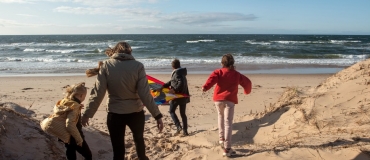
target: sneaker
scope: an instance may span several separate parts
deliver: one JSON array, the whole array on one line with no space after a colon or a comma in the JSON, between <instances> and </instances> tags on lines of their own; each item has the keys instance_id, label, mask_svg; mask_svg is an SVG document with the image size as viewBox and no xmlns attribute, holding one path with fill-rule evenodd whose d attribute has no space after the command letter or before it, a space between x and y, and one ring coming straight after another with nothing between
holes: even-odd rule
<instances>
[{"instance_id":1,"label":"sneaker","mask_svg":"<svg viewBox=\"0 0 370 160\"><path fill-rule=\"evenodd\" d=\"M180 133L182 131L182 127L181 126L177 126L176 132L175 133L176 135Z\"/></svg>"},{"instance_id":2,"label":"sneaker","mask_svg":"<svg viewBox=\"0 0 370 160\"><path fill-rule=\"evenodd\" d=\"M221 145L225 144L224 143L224 139L222 138L220 138L219 143Z\"/></svg>"},{"instance_id":3,"label":"sneaker","mask_svg":"<svg viewBox=\"0 0 370 160\"><path fill-rule=\"evenodd\" d=\"M230 148L226 148L228 149L224 149L223 156L227 156L228 157L232 156L236 154L236 152Z\"/></svg>"},{"instance_id":4,"label":"sneaker","mask_svg":"<svg viewBox=\"0 0 370 160\"><path fill-rule=\"evenodd\" d=\"M183 130L183 136L189 136L189 132L188 134L187 130Z\"/></svg>"}]
</instances>

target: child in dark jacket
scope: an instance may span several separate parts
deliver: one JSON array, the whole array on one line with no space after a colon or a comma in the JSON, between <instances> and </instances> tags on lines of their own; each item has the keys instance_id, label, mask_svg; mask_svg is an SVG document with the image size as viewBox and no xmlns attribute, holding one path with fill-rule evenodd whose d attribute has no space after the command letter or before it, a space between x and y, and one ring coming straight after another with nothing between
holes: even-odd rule
<instances>
[{"instance_id":1,"label":"child in dark jacket","mask_svg":"<svg viewBox=\"0 0 370 160\"><path fill-rule=\"evenodd\" d=\"M179 134L182 129L184 137L185 136L189 135L188 132L188 128L186 112L186 104L190 102L190 97L184 97L182 98L177 98L170 101L170 107L169 112L171 116L171 117L175 124L177 129L176 134ZM181 68L179 59L175 59L172 61L172 65L173 71L171 76L171 80L164 84L163 87L170 87L170 92L175 93L179 93L189 95L188 85L186 76L187 74L187 69L185 68ZM175 112L178 106L179 106L180 110L180 113L182 121L182 127L179 120Z\"/></svg>"}]
</instances>

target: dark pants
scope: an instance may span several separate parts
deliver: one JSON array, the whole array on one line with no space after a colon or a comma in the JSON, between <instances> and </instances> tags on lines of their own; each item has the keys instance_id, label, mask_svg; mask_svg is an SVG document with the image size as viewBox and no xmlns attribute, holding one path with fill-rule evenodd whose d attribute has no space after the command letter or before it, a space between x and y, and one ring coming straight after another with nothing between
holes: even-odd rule
<instances>
[{"instance_id":1,"label":"dark pants","mask_svg":"<svg viewBox=\"0 0 370 160\"><path fill-rule=\"evenodd\" d=\"M144 111L133 113L128 114L124 114L108 113L107 118L107 124L111 140L114 156L113 160L124 160L125 156L125 133L126 125L129 127L132 132L134 141L136 148L136 150L139 160L147 160L148 158L145 154L145 145L143 136L144 130L145 118Z\"/></svg>"},{"instance_id":2,"label":"dark pants","mask_svg":"<svg viewBox=\"0 0 370 160\"><path fill-rule=\"evenodd\" d=\"M169 112L173 121L178 128L180 126L180 122L175 112L178 106L179 106L180 110L181 119L182 119L183 130L187 131L188 126L187 124L186 107L186 103L187 105L186 99L177 99L170 101L170 107Z\"/></svg>"},{"instance_id":3,"label":"dark pants","mask_svg":"<svg viewBox=\"0 0 370 160\"><path fill-rule=\"evenodd\" d=\"M83 137L83 142L82 146L78 146L74 138L71 136L69 144L65 143L66 153L67 159L70 160L75 160L77 159L76 155L76 151L81 154L84 158L86 160L92 160L92 154L89 147L84 138Z\"/></svg>"}]
</instances>

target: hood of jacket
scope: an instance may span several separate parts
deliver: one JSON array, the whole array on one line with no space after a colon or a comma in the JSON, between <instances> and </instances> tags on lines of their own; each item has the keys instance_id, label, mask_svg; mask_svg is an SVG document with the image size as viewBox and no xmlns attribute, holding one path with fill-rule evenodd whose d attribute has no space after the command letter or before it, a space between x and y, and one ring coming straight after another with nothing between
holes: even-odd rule
<instances>
[{"instance_id":1,"label":"hood of jacket","mask_svg":"<svg viewBox=\"0 0 370 160\"><path fill-rule=\"evenodd\" d=\"M120 61L129 60L135 60L133 56L131 54L121 53L117 53L113 54L110 58L113 59L122 60Z\"/></svg>"},{"instance_id":2,"label":"hood of jacket","mask_svg":"<svg viewBox=\"0 0 370 160\"><path fill-rule=\"evenodd\" d=\"M172 74L172 75L175 74L185 76L187 75L187 69L185 68L177 68L179 69L175 69Z\"/></svg>"},{"instance_id":3,"label":"hood of jacket","mask_svg":"<svg viewBox=\"0 0 370 160\"><path fill-rule=\"evenodd\" d=\"M68 99L64 98L64 99L58 101L54 108L54 113L59 114L59 115L71 110L73 110L75 106L80 106L80 104L75 101Z\"/></svg>"}]
</instances>

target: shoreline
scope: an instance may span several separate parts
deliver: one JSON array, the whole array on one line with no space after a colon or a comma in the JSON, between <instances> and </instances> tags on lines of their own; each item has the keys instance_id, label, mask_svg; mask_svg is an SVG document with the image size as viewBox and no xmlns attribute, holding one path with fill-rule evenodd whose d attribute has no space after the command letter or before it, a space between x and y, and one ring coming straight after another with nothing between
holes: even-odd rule
<instances>
[{"instance_id":1,"label":"shoreline","mask_svg":"<svg viewBox=\"0 0 370 160\"><path fill-rule=\"evenodd\" d=\"M254 69L243 69L245 68L239 69L237 67L237 71L243 74L252 75L304 75L327 74L333 74L337 73L347 67L325 67L327 68L319 67L311 67L307 68L299 67L294 67L292 68L276 68ZM58 73L54 72L50 73L0 73L0 77L52 77L75 76L85 76L85 70L80 69L76 70L72 70L69 72L64 72ZM196 68L186 67L188 71L188 75L194 74L195 75L207 75L211 74L214 70L219 68L200 68L202 69ZM171 74L172 69L168 68L161 69L146 69L146 73L150 75L154 75Z\"/></svg>"},{"instance_id":2,"label":"shoreline","mask_svg":"<svg viewBox=\"0 0 370 160\"><path fill-rule=\"evenodd\" d=\"M328 65L306 64L235 64L236 70L243 74L333 74L338 72L350 66ZM20 69L0 69L0 77L31 76L79 76L85 75L85 71L92 68L96 67L95 65L91 67L80 67L58 68L42 68L37 69L29 68L25 70ZM221 68L221 66L219 63L215 64L192 64L182 63L182 67L187 68L188 74L210 74L215 70ZM169 62L160 66L153 67L144 65L147 74L167 74L172 72L172 68Z\"/></svg>"}]
</instances>

